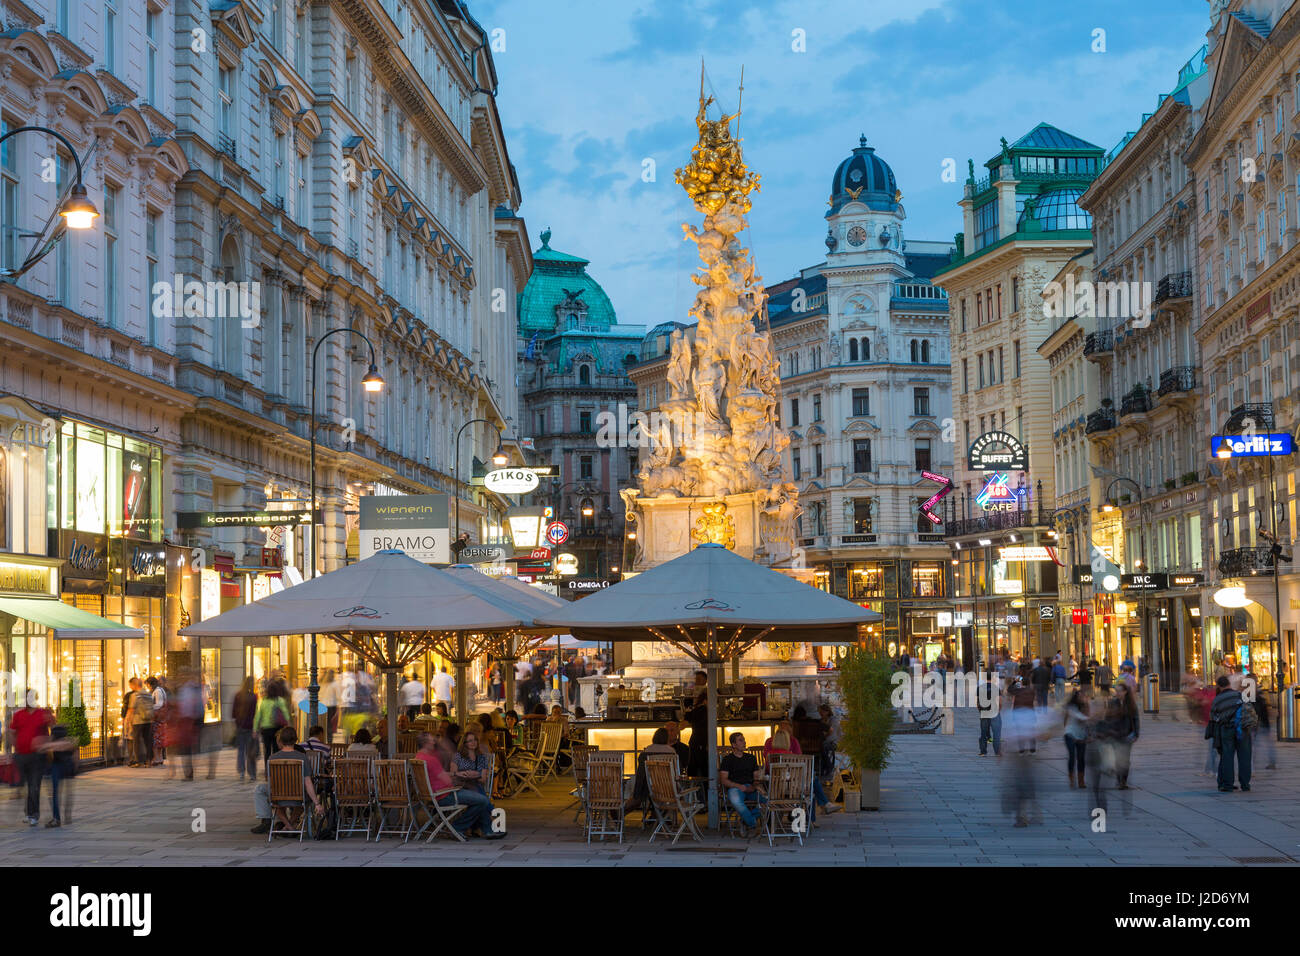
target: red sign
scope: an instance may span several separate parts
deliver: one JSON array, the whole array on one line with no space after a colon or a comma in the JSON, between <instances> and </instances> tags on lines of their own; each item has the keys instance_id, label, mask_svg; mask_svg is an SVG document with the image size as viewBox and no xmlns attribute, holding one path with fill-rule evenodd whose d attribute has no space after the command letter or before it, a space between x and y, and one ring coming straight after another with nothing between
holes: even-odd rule
<instances>
[{"instance_id":1,"label":"red sign","mask_svg":"<svg viewBox=\"0 0 1300 956\"><path fill-rule=\"evenodd\" d=\"M546 538L552 545L557 546L564 543L569 538L569 528L565 523L558 521L549 524L546 529L545 534Z\"/></svg>"},{"instance_id":2,"label":"red sign","mask_svg":"<svg viewBox=\"0 0 1300 956\"><path fill-rule=\"evenodd\" d=\"M1265 293L1247 306L1245 313L1246 324L1248 329L1257 320L1270 314L1270 293Z\"/></svg>"},{"instance_id":3,"label":"red sign","mask_svg":"<svg viewBox=\"0 0 1300 956\"><path fill-rule=\"evenodd\" d=\"M1085 608L1074 608L1072 611L1072 624L1088 624L1089 620L1089 611Z\"/></svg>"},{"instance_id":4,"label":"red sign","mask_svg":"<svg viewBox=\"0 0 1300 956\"><path fill-rule=\"evenodd\" d=\"M528 558L534 560L549 561L551 557L551 549L543 547L539 547L531 550Z\"/></svg>"}]
</instances>

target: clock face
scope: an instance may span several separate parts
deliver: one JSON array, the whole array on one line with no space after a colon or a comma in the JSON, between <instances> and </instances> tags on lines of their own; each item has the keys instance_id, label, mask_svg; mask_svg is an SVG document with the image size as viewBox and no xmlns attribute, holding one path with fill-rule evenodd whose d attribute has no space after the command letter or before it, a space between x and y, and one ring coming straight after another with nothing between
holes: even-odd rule
<instances>
[{"instance_id":1,"label":"clock face","mask_svg":"<svg viewBox=\"0 0 1300 956\"><path fill-rule=\"evenodd\" d=\"M848 230L847 237L848 241L851 245L856 247L862 245L866 240L867 234L861 225L855 225Z\"/></svg>"}]
</instances>

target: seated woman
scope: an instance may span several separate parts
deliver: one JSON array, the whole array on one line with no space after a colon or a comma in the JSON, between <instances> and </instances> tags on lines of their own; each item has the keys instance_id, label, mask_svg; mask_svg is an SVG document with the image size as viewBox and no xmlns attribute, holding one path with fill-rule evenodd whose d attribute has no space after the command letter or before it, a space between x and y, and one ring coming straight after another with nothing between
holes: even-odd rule
<instances>
[{"instance_id":1,"label":"seated woman","mask_svg":"<svg viewBox=\"0 0 1300 956\"><path fill-rule=\"evenodd\" d=\"M445 721L450 719L448 708L445 702L437 702L434 714L438 719Z\"/></svg>"},{"instance_id":2,"label":"seated woman","mask_svg":"<svg viewBox=\"0 0 1300 956\"><path fill-rule=\"evenodd\" d=\"M362 726L357 732L347 750L348 754L352 756L379 755L379 748L374 744L369 730Z\"/></svg>"},{"instance_id":3,"label":"seated woman","mask_svg":"<svg viewBox=\"0 0 1300 956\"><path fill-rule=\"evenodd\" d=\"M645 765L646 756L654 754L664 754L676 756L676 752L670 744L667 729L660 728L656 730L649 745L638 755L632 795L625 800L624 811L645 807L650 797L649 785Z\"/></svg>"},{"instance_id":4,"label":"seated woman","mask_svg":"<svg viewBox=\"0 0 1300 956\"><path fill-rule=\"evenodd\" d=\"M464 733L451 769L451 774L457 785L474 790L487 795L491 782L487 777L490 759L490 751L480 744L480 736L474 729L468 729Z\"/></svg>"},{"instance_id":5,"label":"seated woman","mask_svg":"<svg viewBox=\"0 0 1300 956\"><path fill-rule=\"evenodd\" d=\"M561 770L565 770L571 765L569 731L569 719L560 705L553 705L550 715L545 719L549 723L559 723L561 737L556 759L556 766Z\"/></svg>"}]
</instances>

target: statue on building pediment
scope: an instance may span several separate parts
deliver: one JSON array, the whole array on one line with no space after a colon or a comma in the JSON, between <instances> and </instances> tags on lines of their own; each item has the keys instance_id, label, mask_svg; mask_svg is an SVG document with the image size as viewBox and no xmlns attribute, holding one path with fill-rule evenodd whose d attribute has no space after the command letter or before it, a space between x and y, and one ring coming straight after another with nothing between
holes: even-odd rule
<instances>
[{"instance_id":1,"label":"statue on building pediment","mask_svg":"<svg viewBox=\"0 0 1300 956\"><path fill-rule=\"evenodd\" d=\"M565 296L559 307L564 310L573 311L580 311L586 309L586 304L580 301L586 290L582 289L573 291L562 288L561 290Z\"/></svg>"}]
</instances>

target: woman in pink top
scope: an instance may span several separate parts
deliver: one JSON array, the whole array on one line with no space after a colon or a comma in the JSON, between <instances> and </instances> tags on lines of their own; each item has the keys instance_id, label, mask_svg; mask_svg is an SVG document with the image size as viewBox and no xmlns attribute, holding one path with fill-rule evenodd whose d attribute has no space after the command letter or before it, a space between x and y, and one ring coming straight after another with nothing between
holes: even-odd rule
<instances>
[{"instance_id":1,"label":"woman in pink top","mask_svg":"<svg viewBox=\"0 0 1300 956\"><path fill-rule=\"evenodd\" d=\"M798 742L793 733L793 726L790 720L783 720L778 723L775 734L764 743L765 756L770 756L773 752L801 754L802 751ZM783 734L787 742L784 749L776 749L776 738Z\"/></svg>"}]
</instances>

